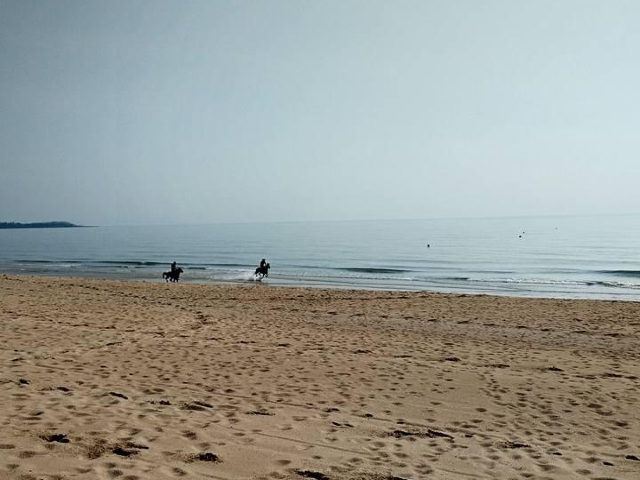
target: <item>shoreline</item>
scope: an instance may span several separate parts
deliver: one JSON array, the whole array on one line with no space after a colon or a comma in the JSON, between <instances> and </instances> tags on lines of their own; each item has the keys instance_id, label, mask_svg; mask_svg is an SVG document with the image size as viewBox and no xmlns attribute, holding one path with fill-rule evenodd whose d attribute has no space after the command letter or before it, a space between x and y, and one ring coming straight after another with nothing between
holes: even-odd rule
<instances>
[{"instance_id":1,"label":"shoreline","mask_svg":"<svg viewBox=\"0 0 640 480\"><path fill-rule=\"evenodd\" d=\"M347 281L330 283L319 280L315 282L308 279L304 280L281 277L271 278L263 282L252 280L234 280L208 279L183 277L178 284L185 285L212 285L246 286L261 285L276 288L309 288L323 290L339 290L420 293L430 293L446 295L494 296L504 298L516 298L560 300L614 301L640 303L640 294L616 294L612 293L592 294L588 297L581 293L568 293L530 290L526 291L513 291L490 289L480 290L463 287L435 287L431 289L419 288L411 288L404 286L379 286L363 282L359 284ZM124 278L115 274L111 277L107 276L96 276L92 274L83 275L61 275L57 273L11 273L0 273L0 275L20 277L74 279L81 279L102 281L141 282L152 284L161 283L166 283L163 279L146 276Z\"/></svg>"},{"instance_id":2,"label":"shoreline","mask_svg":"<svg viewBox=\"0 0 640 480\"><path fill-rule=\"evenodd\" d=\"M637 412L640 382L640 305L622 301L537 299L479 295L360 290L161 283L57 277L0 275L0 333L6 346L0 353L0 434L0 478L157 479L182 478L303 480L308 477L335 480L445 479L465 477L484 479L612 478L630 480L640 476L640 421Z\"/></svg>"}]
</instances>

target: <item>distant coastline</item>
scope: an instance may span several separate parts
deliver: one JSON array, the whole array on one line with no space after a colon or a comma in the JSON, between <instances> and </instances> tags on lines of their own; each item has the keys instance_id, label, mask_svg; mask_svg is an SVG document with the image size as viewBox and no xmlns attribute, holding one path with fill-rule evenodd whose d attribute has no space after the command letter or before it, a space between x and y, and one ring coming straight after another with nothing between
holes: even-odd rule
<instances>
[{"instance_id":1,"label":"distant coastline","mask_svg":"<svg viewBox=\"0 0 640 480\"><path fill-rule=\"evenodd\" d=\"M31 223L9 222L0 222L0 229L17 229L40 228L80 228L84 226L78 225L69 222L63 221L51 221L49 222L37 222Z\"/></svg>"}]
</instances>

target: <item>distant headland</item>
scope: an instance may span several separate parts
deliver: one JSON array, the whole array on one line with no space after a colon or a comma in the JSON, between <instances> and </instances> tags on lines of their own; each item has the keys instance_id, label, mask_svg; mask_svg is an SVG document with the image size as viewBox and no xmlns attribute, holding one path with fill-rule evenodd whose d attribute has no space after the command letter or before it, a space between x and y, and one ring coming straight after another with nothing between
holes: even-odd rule
<instances>
[{"instance_id":1,"label":"distant headland","mask_svg":"<svg viewBox=\"0 0 640 480\"><path fill-rule=\"evenodd\" d=\"M49 222L22 223L18 222L0 222L0 229L15 229L38 228L78 228L83 226L64 221L53 221Z\"/></svg>"}]
</instances>

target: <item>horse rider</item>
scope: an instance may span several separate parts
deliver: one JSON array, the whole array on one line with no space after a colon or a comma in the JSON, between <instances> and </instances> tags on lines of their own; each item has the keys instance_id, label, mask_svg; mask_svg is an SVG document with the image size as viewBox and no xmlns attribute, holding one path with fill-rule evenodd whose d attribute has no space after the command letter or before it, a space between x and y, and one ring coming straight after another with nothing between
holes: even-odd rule
<instances>
[{"instance_id":1,"label":"horse rider","mask_svg":"<svg viewBox=\"0 0 640 480\"><path fill-rule=\"evenodd\" d=\"M178 266L177 268L177 263L174 261L171 265L171 273L174 274L176 273Z\"/></svg>"},{"instance_id":2,"label":"horse rider","mask_svg":"<svg viewBox=\"0 0 640 480\"><path fill-rule=\"evenodd\" d=\"M265 270L266 266L266 259L263 258L260 262L260 271L263 272Z\"/></svg>"}]
</instances>

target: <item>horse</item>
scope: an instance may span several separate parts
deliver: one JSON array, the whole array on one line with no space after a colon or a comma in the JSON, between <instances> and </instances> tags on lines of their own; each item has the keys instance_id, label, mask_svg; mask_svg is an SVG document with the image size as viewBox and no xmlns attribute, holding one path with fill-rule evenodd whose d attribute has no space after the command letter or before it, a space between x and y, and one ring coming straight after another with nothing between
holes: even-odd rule
<instances>
[{"instance_id":1,"label":"horse","mask_svg":"<svg viewBox=\"0 0 640 480\"><path fill-rule=\"evenodd\" d=\"M172 282L179 282L179 278L181 273L183 273L183 269L181 268L177 268L177 269L173 271L163 272L162 276L166 281L167 282L171 281Z\"/></svg>"},{"instance_id":2,"label":"horse","mask_svg":"<svg viewBox=\"0 0 640 480\"><path fill-rule=\"evenodd\" d=\"M262 280L264 277L268 277L268 273L270 268L270 263L265 263L267 264L263 267L257 267L255 271L254 275L258 280Z\"/></svg>"}]
</instances>

